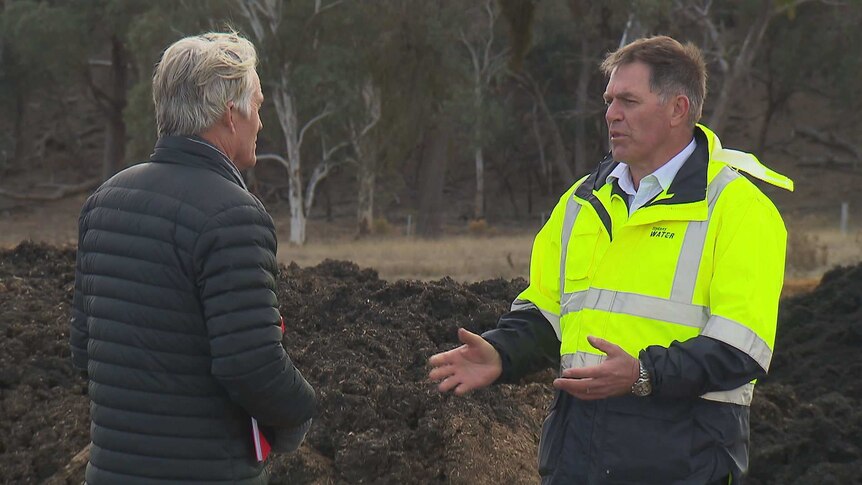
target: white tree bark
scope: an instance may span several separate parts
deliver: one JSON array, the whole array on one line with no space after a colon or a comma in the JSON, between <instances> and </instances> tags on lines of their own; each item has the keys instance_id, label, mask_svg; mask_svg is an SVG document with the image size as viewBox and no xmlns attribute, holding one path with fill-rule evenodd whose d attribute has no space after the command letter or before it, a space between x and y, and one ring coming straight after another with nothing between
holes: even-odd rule
<instances>
[{"instance_id":1,"label":"white tree bark","mask_svg":"<svg viewBox=\"0 0 862 485\"><path fill-rule=\"evenodd\" d=\"M484 178L485 166L482 135L485 128L484 113L484 97L487 89L492 80L503 67L507 51L494 52L494 38L495 26L499 13L492 1L486 0L483 6L483 12L486 18L486 28L476 40L469 39L463 30L460 33L461 42L469 54L473 70L473 85L474 107L476 118L473 131L474 159L476 174L476 189L474 203L474 219L481 219L485 217L485 182Z\"/></svg>"},{"instance_id":2,"label":"white tree bark","mask_svg":"<svg viewBox=\"0 0 862 485\"><path fill-rule=\"evenodd\" d=\"M303 124L298 118L295 95L291 87L290 78L292 66L290 60L284 59L275 82L272 97L285 143L285 156L274 154L257 155L259 160L276 160L284 166L288 174L288 196L290 208L290 243L300 245L305 244L307 217L310 211L318 184L330 173L332 166L331 160L336 151L344 147L346 143L339 144L328 150L324 147L321 161L312 171L306 191L303 192L301 148L307 131L318 122L334 112L329 106ZM236 0L241 12L248 22L259 44L263 44L267 38L276 34L280 28L283 0ZM343 0L338 0L325 5L319 0L315 0L315 15L339 4Z\"/></svg>"}]
</instances>

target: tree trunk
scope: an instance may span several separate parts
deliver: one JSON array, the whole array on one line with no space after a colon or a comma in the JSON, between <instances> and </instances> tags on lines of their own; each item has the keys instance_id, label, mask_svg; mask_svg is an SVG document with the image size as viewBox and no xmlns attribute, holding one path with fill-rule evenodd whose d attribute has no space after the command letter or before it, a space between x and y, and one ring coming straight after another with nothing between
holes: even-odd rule
<instances>
[{"instance_id":1,"label":"tree trunk","mask_svg":"<svg viewBox=\"0 0 862 485\"><path fill-rule=\"evenodd\" d=\"M25 96L21 94L20 91L16 94L15 106L16 112L14 127L14 135L13 133L14 145L13 156L15 161L19 161L24 152L23 128L26 111L26 101Z\"/></svg>"},{"instance_id":2,"label":"tree trunk","mask_svg":"<svg viewBox=\"0 0 862 485\"><path fill-rule=\"evenodd\" d=\"M423 145L419 185L419 202L417 222L417 235L428 238L439 236L441 232L443 219L442 208L442 197L447 167L449 153L449 134L445 123L439 123L426 131Z\"/></svg>"},{"instance_id":3,"label":"tree trunk","mask_svg":"<svg viewBox=\"0 0 862 485\"><path fill-rule=\"evenodd\" d=\"M281 81L274 90L274 101L277 113L285 139L288 165L288 197L290 208L290 235L289 242L298 245L304 244L306 237L306 216L304 209L302 184L299 136L299 128L294 99L287 87L286 73L282 73Z\"/></svg>"},{"instance_id":4,"label":"tree trunk","mask_svg":"<svg viewBox=\"0 0 862 485\"><path fill-rule=\"evenodd\" d=\"M568 186L575 181L574 175L572 170L567 163L566 150L560 129L550 112L543 99L541 105L551 131L552 139L554 150L554 160L556 165L560 172L560 176L564 181L563 185Z\"/></svg>"},{"instance_id":5,"label":"tree trunk","mask_svg":"<svg viewBox=\"0 0 862 485\"><path fill-rule=\"evenodd\" d=\"M587 61L589 58L590 49L588 39L582 38L580 45L580 51L581 59L575 95L575 112L574 155L573 173L575 178L581 173L578 168L587 166L586 131L586 123L587 101L590 97L588 91L591 72L593 68L593 63ZM569 179L567 183L573 183L575 179Z\"/></svg>"},{"instance_id":6,"label":"tree trunk","mask_svg":"<svg viewBox=\"0 0 862 485\"><path fill-rule=\"evenodd\" d=\"M481 72L477 68L474 78L474 107L476 118L473 135L474 139L474 158L476 177L476 191L474 197L474 219L479 220L484 218L484 202L485 198L484 189L484 160L482 142L482 136L484 119L483 112L483 87L481 77Z\"/></svg>"},{"instance_id":7,"label":"tree trunk","mask_svg":"<svg viewBox=\"0 0 862 485\"><path fill-rule=\"evenodd\" d=\"M358 166L357 176L358 188L357 219L357 237L372 234L374 230L374 195L377 171L379 142L377 136L370 136L370 132L381 119L381 91L372 78L368 76L362 86L361 93L367 116L367 124L358 132L351 123L351 136Z\"/></svg>"},{"instance_id":8,"label":"tree trunk","mask_svg":"<svg viewBox=\"0 0 862 485\"><path fill-rule=\"evenodd\" d=\"M538 113L538 104L534 100L531 119L532 130L537 144L541 176L539 178L539 186L544 188L544 195L551 195L552 179L552 171L550 166L547 162L545 154L544 141L539 128ZM531 210L527 212L531 213Z\"/></svg>"},{"instance_id":9,"label":"tree trunk","mask_svg":"<svg viewBox=\"0 0 862 485\"><path fill-rule=\"evenodd\" d=\"M567 186L574 181L574 175L566 160L566 151L561 132L557 123L548 107L541 89L538 84L529 74L526 74L519 79L526 84L530 93L531 93L547 123L547 125L551 133L551 140L553 148L555 166L556 164L560 177L565 180L564 185Z\"/></svg>"},{"instance_id":10,"label":"tree trunk","mask_svg":"<svg viewBox=\"0 0 862 485\"><path fill-rule=\"evenodd\" d=\"M769 0L764 0L762 3L764 10L760 17L750 26L745 38L736 55L735 60L731 64L728 59L719 66L729 66L724 69L725 76L723 80L709 120L708 125L714 132L720 132L727 117L727 112L732 99L736 92L738 82L747 76L759 50L768 27L773 16L794 2L789 2L783 7L779 7L773 11L772 4ZM709 25L709 32L718 31L713 25ZM719 35L713 35L718 43ZM725 52L729 50L722 47L720 51ZM703 22L711 22L708 18Z\"/></svg>"},{"instance_id":11,"label":"tree trunk","mask_svg":"<svg viewBox=\"0 0 862 485\"><path fill-rule=\"evenodd\" d=\"M474 202L474 218L478 220L485 218L485 191L484 168L484 160L482 146L476 146L474 155L475 157L476 179L476 190Z\"/></svg>"},{"instance_id":12,"label":"tree trunk","mask_svg":"<svg viewBox=\"0 0 862 485\"><path fill-rule=\"evenodd\" d=\"M123 164L125 153L125 148L126 128L122 118L118 119L113 116L106 118L106 129L102 168L102 179L106 180L114 175Z\"/></svg>"},{"instance_id":13,"label":"tree trunk","mask_svg":"<svg viewBox=\"0 0 862 485\"><path fill-rule=\"evenodd\" d=\"M126 96L127 74L127 58L124 45L118 37L111 36L111 63L109 80L110 84L108 92L110 97L107 103L105 143L104 147L102 169L102 178L107 179L114 175L118 170L124 166L125 158L126 127L123 117L123 112L127 103Z\"/></svg>"},{"instance_id":14,"label":"tree trunk","mask_svg":"<svg viewBox=\"0 0 862 485\"><path fill-rule=\"evenodd\" d=\"M358 180L359 186L357 215L358 233L359 237L374 233L373 217L374 219L374 193L376 178L376 171L371 167L364 163L359 166Z\"/></svg>"}]
</instances>

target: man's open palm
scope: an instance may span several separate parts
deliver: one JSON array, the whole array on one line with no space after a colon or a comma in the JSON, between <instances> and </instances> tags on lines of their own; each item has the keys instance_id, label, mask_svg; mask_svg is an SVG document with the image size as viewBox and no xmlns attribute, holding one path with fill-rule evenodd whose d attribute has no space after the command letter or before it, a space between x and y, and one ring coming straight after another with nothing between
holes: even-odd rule
<instances>
[{"instance_id":1,"label":"man's open palm","mask_svg":"<svg viewBox=\"0 0 862 485\"><path fill-rule=\"evenodd\" d=\"M438 388L440 392L447 392L454 389L455 395L462 395L476 389L488 386L496 380L502 372L502 364L500 356L494 347L480 336L459 327L458 334L459 340L463 345L452 350L436 354L429 358L429 364L433 367L429 374L429 378L434 381L440 381Z\"/></svg>"}]
</instances>

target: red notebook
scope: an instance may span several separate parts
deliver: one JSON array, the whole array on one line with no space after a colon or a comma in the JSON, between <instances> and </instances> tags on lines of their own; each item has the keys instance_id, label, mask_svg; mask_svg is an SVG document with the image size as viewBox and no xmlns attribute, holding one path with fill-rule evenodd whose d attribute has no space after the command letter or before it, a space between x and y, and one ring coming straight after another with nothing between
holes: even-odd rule
<instances>
[{"instance_id":1,"label":"red notebook","mask_svg":"<svg viewBox=\"0 0 862 485\"><path fill-rule=\"evenodd\" d=\"M256 419L252 417L251 419L253 439L256 459L259 463L265 461L271 450L271 446L266 438L259 428Z\"/></svg>"}]
</instances>

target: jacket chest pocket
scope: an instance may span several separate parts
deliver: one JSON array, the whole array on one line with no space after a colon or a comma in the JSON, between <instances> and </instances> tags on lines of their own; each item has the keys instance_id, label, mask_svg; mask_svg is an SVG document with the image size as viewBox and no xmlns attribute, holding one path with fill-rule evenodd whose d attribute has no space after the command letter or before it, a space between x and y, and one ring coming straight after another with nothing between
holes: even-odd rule
<instances>
[{"instance_id":1,"label":"jacket chest pocket","mask_svg":"<svg viewBox=\"0 0 862 485\"><path fill-rule=\"evenodd\" d=\"M599 250L598 245L601 233L598 228L585 228L579 232L576 227L568 243L564 266L565 276L565 292L584 290L588 284L590 273L595 263L596 255Z\"/></svg>"}]
</instances>

